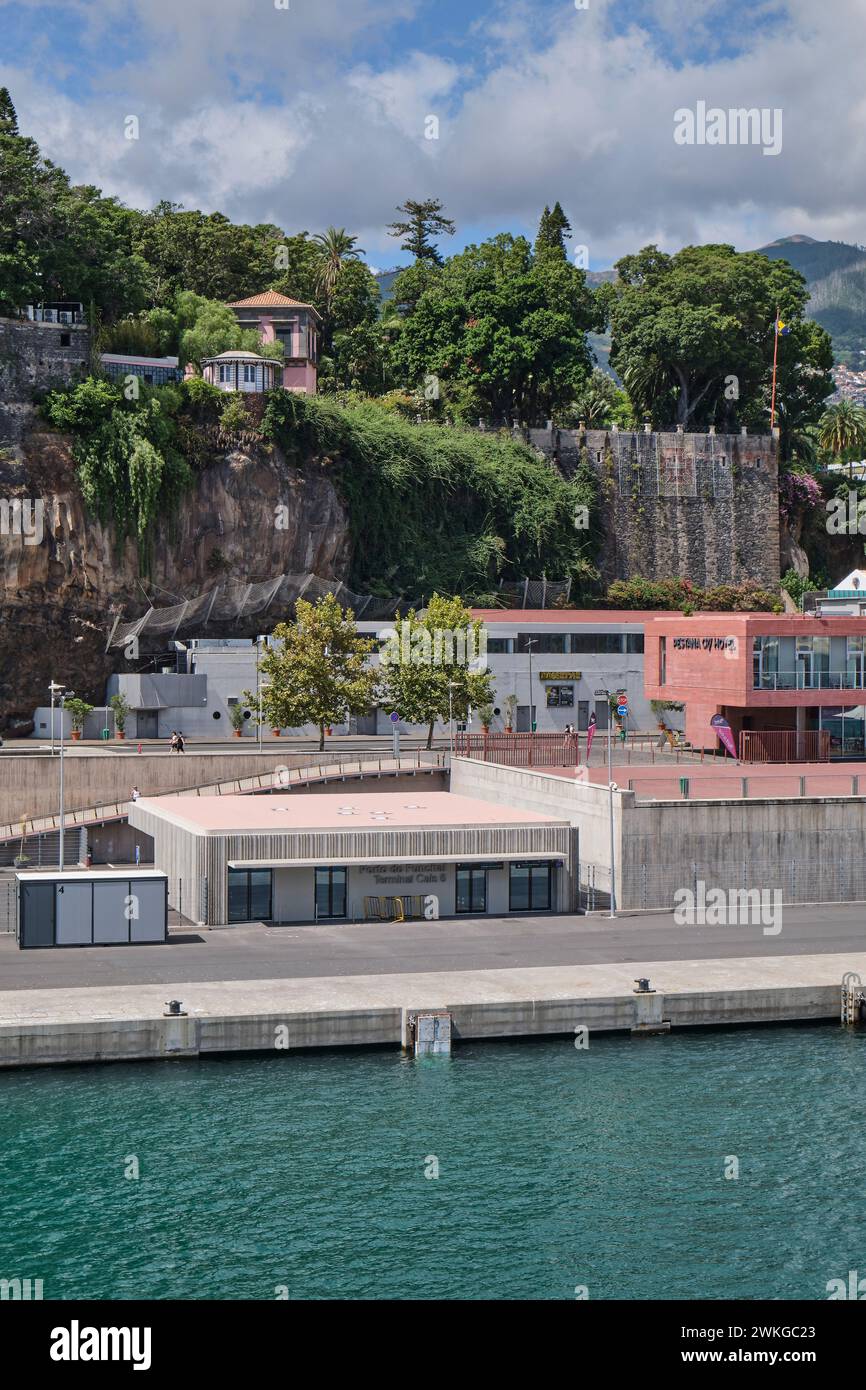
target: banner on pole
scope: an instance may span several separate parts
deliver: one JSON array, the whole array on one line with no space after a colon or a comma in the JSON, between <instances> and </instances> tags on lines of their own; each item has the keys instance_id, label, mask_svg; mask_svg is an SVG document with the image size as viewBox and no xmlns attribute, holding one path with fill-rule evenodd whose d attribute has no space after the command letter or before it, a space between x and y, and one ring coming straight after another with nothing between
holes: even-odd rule
<instances>
[{"instance_id":1,"label":"banner on pole","mask_svg":"<svg viewBox=\"0 0 866 1390\"><path fill-rule=\"evenodd\" d=\"M736 747L731 728L727 720L721 714L716 714L711 719L710 723L725 748L734 759L736 759Z\"/></svg>"}]
</instances>

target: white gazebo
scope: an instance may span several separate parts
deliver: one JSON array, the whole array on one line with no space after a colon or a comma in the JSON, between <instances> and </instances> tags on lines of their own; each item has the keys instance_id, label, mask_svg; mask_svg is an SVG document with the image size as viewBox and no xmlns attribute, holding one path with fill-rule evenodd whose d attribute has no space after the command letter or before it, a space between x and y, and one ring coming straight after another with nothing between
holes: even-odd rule
<instances>
[{"instance_id":1,"label":"white gazebo","mask_svg":"<svg viewBox=\"0 0 866 1390\"><path fill-rule=\"evenodd\" d=\"M251 351L241 350L229 350L211 359L205 359L202 363L202 374L204 379L223 391L258 393L272 389L279 384L282 374L282 362L262 357Z\"/></svg>"}]
</instances>

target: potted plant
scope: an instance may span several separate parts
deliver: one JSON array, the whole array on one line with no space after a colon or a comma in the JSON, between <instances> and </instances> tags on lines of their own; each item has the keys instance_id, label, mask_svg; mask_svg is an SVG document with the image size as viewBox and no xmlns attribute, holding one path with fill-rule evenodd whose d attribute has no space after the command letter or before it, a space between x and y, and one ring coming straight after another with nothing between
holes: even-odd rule
<instances>
[{"instance_id":1,"label":"potted plant","mask_svg":"<svg viewBox=\"0 0 866 1390\"><path fill-rule=\"evenodd\" d=\"M242 735L242 730L244 722L244 706L239 702L229 706L229 717L235 738L240 738Z\"/></svg>"},{"instance_id":2,"label":"potted plant","mask_svg":"<svg viewBox=\"0 0 866 1390\"><path fill-rule=\"evenodd\" d=\"M71 737L73 741L79 741L82 735L83 725L86 718L92 711L94 707L85 701L77 697L73 697L65 701L65 708L71 714L72 726Z\"/></svg>"},{"instance_id":3,"label":"potted plant","mask_svg":"<svg viewBox=\"0 0 866 1390\"><path fill-rule=\"evenodd\" d=\"M130 707L125 697L121 692L112 696L109 702L114 712L115 719L116 735L117 739L121 740L125 740L125 725L127 716L130 711Z\"/></svg>"},{"instance_id":4,"label":"potted plant","mask_svg":"<svg viewBox=\"0 0 866 1390\"><path fill-rule=\"evenodd\" d=\"M513 725L514 715L518 702L517 694L509 694L503 701L505 712L505 732L509 733L513 732Z\"/></svg>"},{"instance_id":5,"label":"potted plant","mask_svg":"<svg viewBox=\"0 0 866 1390\"><path fill-rule=\"evenodd\" d=\"M485 735L489 733L489 728L493 715L493 705L490 703L486 703L479 708L479 716L481 720L482 731Z\"/></svg>"}]
</instances>

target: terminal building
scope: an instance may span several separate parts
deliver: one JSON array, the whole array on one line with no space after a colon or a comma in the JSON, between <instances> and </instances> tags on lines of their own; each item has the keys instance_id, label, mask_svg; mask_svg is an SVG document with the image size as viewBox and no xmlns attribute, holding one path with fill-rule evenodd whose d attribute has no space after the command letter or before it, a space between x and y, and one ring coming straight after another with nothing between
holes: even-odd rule
<instances>
[{"instance_id":1,"label":"terminal building","mask_svg":"<svg viewBox=\"0 0 866 1390\"><path fill-rule=\"evenodd\" d=\"M154 839L154 860L175 884L184 884L185 912L203 924L344 922L403 916L514 915L573 910L577 868L577 831L564 819L440 791L373 793L341 789L337 794L324 794L200 797L180 795L141 799L129 805L129 823ZM393 899L401 900L395 915Z\"/></svg>"},{"instance_id":2,"label":"terminal building","mask_svg":"<svg viewBox=\"0 0 866 1390\"><path fill-rule=\"evenodd\" d=\"M568 723L583 731L594 713L599 731L608 728L609 701L595 694L601 687L627 692L632 730L653 729L657 722L644 693L644 627L652 612L618 610L532 609L475 609L471 615L485 624L486 660L493 677L495 714L490 729L503 731L509 722L516 732L530 731L532 718L539 732L564 732ZM131 711L126 737L167 738L174 728L196 738L232 737L231 713L246 692L257 691L257 656L268 639L198 639L173 642L170 653L154 664L159 668L147 674L116 674L109 679L105 704L116 693L124 694ZM392 731L391 710L380 706L333 728L334 734L384 735ZM399 627L397 622L357 622L359 633L384 640ZM244 706L243 737L258 737L254 708ZM427 730L401 721L397 726L402 733L424 734ZM46 712L37 710L37 736L45 736ZM445 721L435 729L438 735L448 734Z\"/></svg>"}]
</instances>

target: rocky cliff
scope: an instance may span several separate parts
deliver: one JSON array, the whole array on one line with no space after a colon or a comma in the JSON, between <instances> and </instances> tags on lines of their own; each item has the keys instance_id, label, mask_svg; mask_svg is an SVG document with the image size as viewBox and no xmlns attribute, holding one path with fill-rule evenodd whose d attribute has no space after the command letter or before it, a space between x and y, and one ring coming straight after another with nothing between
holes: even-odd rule
<instances>
[{"instance_id":1,"label":"rocky cliff","mask_svg":"<svg viewBox=\"0 0 866 1390\"><path fill-rule=\"evenodd\" d=\"M48 702L47 680L62 680L93 704L103 699L105 680L121 659L121 653L106 654L106 642L115 620L126 621L144 613L150 596L157 606L201 595L221 581L254 582L282 573L311 571L325 578L345 579L351 555L347 511L330 478L317 465L291 466L277 446L255 446L212 459L196 475L195 483L175 517L161 522L155 535L151 572L142 580L137 545L130 539L119 545L112 526L104 526L87 512L78 489L69 438L47 430L31 412L14 445L0 452L0 728L22 731L37 705ZM33 508L29 525L16 525L16 498ZM271 610L270 623L286 615Z\"/></svg>"}]
</instances>

